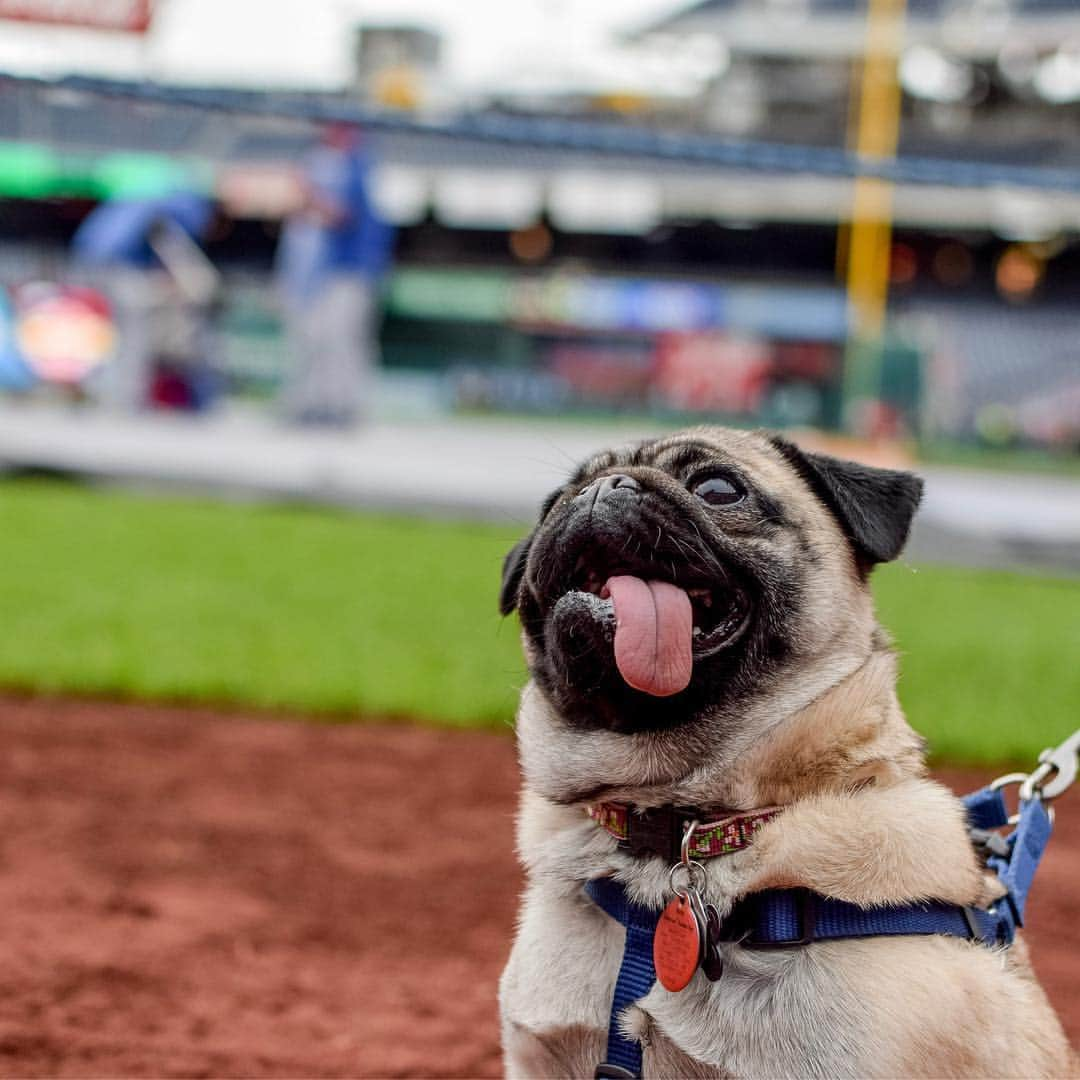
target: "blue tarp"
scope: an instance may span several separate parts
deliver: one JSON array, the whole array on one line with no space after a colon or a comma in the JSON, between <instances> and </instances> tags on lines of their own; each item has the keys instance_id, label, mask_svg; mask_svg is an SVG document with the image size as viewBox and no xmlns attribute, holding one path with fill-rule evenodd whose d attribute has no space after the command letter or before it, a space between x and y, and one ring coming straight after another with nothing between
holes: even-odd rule
<instances>
[{"instance_id":1,"label":"blue tarp","mask_svg":"<svg viewBox=\"0 0 1080 1080\"><path fill-rule=\"evenodd\" d=\"M157 259L148 243L148 236L155 225L166 223L182 229L196 241L208 227L212 214L211 200L195 193L179 191L168 195L145 198L123 198L102 203L89 214L77 231L72 242L73 254L78 261L91 264L119 264L138 267L156 266Z\"/></svg>"}]
</instances>

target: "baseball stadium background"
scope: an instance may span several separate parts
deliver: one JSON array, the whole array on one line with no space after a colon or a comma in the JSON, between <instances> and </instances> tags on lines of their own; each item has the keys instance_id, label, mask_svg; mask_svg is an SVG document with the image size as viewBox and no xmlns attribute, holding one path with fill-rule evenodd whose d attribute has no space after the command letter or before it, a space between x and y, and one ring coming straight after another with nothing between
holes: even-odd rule
<instances>
[{"instance_id":1,"label":"baseball stadium background","mask_svg":"<svg viewBox=\"0 0 1080 1080\"><path fill-rule=\"evenodd\" d=\"M1034 759L1077 727L1080 663L1080 12L1070 0L541 0L528 3L330 0L0 0L0 810L1 1071L6 1075L482 1076L500 1073L494 982L509 950L519 878L513 851L515 695L524 678L515 624L495 613L501 557L576 461L599 446L703 421L777 428L843 455L920 469L928 494L907 555L874 575L878 608L901 653L901 699L940 777L961 791ZM382 300L378 390L369 422L354 430L298 430L282 423L275 400L290 360L273 275L278 236L303 178L302 161L328 123L357 125L374 160L373 201L398 233ZM109 409L100 388L123 343L109 282L73 257L78 226L100 205L198 195L215 213L203 250L221 285L198 350L162 360L147 409ZM1066 794L1030 910L1034 963L1074 1039L1080 1036L1080 799ZM183 301L166 297L156 319L170 326Z\"/></svg>"}]
</instances>

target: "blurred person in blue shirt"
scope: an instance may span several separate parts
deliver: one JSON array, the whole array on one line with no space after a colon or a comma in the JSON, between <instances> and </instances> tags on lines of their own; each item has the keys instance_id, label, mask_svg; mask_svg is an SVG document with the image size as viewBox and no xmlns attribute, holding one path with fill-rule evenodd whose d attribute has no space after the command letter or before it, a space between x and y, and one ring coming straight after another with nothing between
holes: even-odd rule
<instances>
[{"instance_id":1,"label":"blurred person in blue shirt","mask_svg":"<svg viewBox=\"0 0 1080 1080\"><path fill-rule=\"evenodd\" d=\"M378 290L391 261L395 231L380 217L369 196L370 158L358 129L345 124L330 126L306 162L304 202L284 224L277 256L277 272L282 298L290 362L281 397L285 418L293 423L347 427L356 424L370 411L378 358Z\"/></svg>"}]
</instances>

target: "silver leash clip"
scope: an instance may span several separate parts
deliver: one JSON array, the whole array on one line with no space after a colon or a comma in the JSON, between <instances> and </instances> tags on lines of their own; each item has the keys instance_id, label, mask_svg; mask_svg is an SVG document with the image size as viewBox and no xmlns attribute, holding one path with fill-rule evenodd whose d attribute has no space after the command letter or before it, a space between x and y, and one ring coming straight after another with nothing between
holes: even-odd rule
<instances>
[{"instance_id":1,"label":"silver leash clip","mask_svg":"<svg viewBox=\"0 0 1080 1080\"><path fill-rule=\"evenodd\" d=\"M1024 781L1020 789L1020 798L1026 801L1036 796L1047 802L1059 797L1076 781L1080 756L1080 729L1056 747L1044 750L1039 756L1039 765Z\"/></svg>"}]
</instances>

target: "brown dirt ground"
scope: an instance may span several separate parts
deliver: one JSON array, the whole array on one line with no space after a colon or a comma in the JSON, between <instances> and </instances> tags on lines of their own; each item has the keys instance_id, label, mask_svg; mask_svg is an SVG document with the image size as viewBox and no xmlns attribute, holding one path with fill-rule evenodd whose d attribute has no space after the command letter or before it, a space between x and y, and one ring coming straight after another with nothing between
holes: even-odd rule
<instances>
[{"instance_id":1,"label":"brown dirt ground","mask_svg":"<svg viewBox=\"0 0 1080 1080\"><path fill-rule=\"evenodd\" d=\"M0 699L0 725L6 746L0 765L0 1070L3 1076L496 1076L500 1069L495 994L497 976L509 949L519 877L511 844L517 778L512 741L502 735L392 727L337 727L198 710L63 701ZM1030 936L1035 963L1075 1042L1080 1035L1080 919L1080 801L1062 806L1056 835L1030 904ZM983 781L981 775L949 773L944 778L964 791Z\"/></svg>"}]
</instances>

